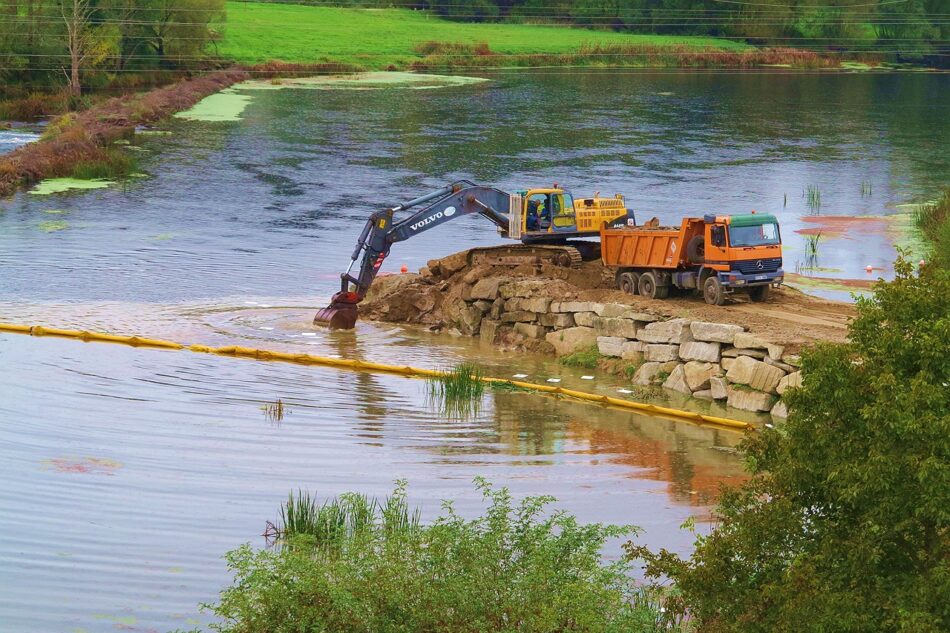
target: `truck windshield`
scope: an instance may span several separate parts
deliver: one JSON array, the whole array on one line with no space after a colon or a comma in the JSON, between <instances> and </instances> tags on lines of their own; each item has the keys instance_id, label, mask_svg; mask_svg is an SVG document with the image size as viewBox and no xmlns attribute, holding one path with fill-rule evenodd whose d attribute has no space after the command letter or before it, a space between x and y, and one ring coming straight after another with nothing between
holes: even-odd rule
<instances>
[{"instance_id":1,"label":"truck windshield","mask_svg":"<svg viewBox=\"0 0 950 633\"><path fill-rule=\"evenodd\" d=\"M765 223L765 224L749 226L730 226L729 233L730 245L734 247L747 247L771 245L777 245L781 243L779 231L777 224L773 223Z\"/></svg>"}]
</instances>

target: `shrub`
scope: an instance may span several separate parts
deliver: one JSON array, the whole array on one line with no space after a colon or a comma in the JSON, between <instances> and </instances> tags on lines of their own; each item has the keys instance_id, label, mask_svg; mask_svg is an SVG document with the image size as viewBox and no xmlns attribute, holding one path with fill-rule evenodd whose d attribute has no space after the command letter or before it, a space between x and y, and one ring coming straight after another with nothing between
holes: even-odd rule
<instances>
[{"instance_id":1,"label":"shrub","mask_svg":"<svg viewBox=\"0 0 950 633\"><path fill-rule=\"evenodd\" d=\"M664 550L657 554L629 544L630 555L646 560L648 576L671 576L682 595L681 611L689 611L702 631L950 631L950 276L950 270L927 266L916 276L911 265L900 258L893 282L878 282L871 297L859 299L847 344L824 344L802 353L803 386L783 394L789 409L788 422L764 430L744 443L753 477L744 487L724 492L716 512L721 523L709 536L699 539L693 557L684 561Z\"/></svg>"},{"instance_id":2,"label":"shrub","mask_svg":"<svg viewBox=\"0 0 950 633\"><path fill-rule=\"evenodd\" d=\"M234 583L221 594L220 602L209 607L221 620L211 628L222 633L276 633L306 631L389 632L575 631L632 632L661 630L663 618L657 601L638 589L627 573L630 565L623 561L604 563L600 552L606 540L633 532L632 526L582 525L565 512L549 512L550 497L529 497L516 505L507 489L495 489L482 479L475 482L489 506L482 516L468 521L457 514L450 502L444 502L442 515L431 525L420 526L408 511L402 482L385 503L371 502L359 495L346 495L319 508L310 499L297 495L292 530L286 508L282 546L255 552L248 544L226 555L235 577Z\"/></svg>"}]
</instances>

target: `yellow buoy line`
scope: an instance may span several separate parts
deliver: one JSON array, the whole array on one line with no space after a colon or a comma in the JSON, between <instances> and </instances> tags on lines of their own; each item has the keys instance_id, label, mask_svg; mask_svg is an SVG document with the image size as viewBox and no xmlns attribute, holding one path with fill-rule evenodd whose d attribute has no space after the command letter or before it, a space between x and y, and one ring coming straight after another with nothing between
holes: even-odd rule
<instances>
[{"instance_id":1,"label":"yellow buoy line","mask_svg":"<svg viewBox=\"0 0 950 633\"><path fill-rule=\"evenodd\" d=\"M446 375L445 371L356 360L317 356L301 353L282 352L238 346L213 347L195 344L189 345L158 339L135 336L126 336L80 330L57 329L43 326L0 323L0 332L16 333L38 337L54 337L80 340L86 342L101 342L121 344L144 348L186 351L259 360L341 368L362 371L382 372L414 377L440 377ZM494 377L478 377L481 381L489 384L500 383L540 393L566 397L581 401L616 407L698 424L708 424L738 430L754 430L755 426L748 422L676 409L560 387Z\"/></svg>"}]
</instances>

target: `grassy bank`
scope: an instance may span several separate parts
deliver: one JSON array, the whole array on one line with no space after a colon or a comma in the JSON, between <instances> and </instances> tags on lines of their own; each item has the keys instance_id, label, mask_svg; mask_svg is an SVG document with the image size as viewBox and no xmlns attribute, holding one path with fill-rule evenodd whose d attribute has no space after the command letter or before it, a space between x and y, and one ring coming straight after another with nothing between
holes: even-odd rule
<instances>
[{"instance_id":1,"label":"grassy bank","mask_svg":"<svg viewBox=\"0 0 950 633\"><path fill-rule=\"evenodd\" d=\"M110 145L116 140L131 133L136 125L154 123L174 113L188 108L207 96L247 78L249 73L241 70L230 70L213 73L198 78L183 81L145 93L133 94L106 100L80 113L67 114L50 123L41 140L24 146L0 158L0 196L12 195L20 186L27 186L45 178L70 176L79 177L102 177L126 175L130 168L130 162L122 158Z\"/></svg>"},{"instance_id":2,"label":"grassy bank","mask_svg":"<svg viewBox=\"0 0 950 633\"><path fill-rule=\"evenodd\" d=\"M915 222L932 246L931 260L937 265L950 270L950 188L947 188L936 201L921 205L915 213Z\"/></svg>"},{"instance_id":3,"label":"grassy bank","mask_svg":"<svg viewBox=\"0 0 950 633\"><path fill-rule=\"evenodd\" d=\"M587 51L583 62L607 64L626 51L666 49L694 53L704 50L736 53L754 49L742 43L708 37L628 34L594 30L533 25L460 23L442 20L427 12L398 9L366 10L260 3L227 2L228 18L226 32L218 48L221 55L239 62L253 64L273 60L292 62L337 61L359 65L368 69L409 68L434 53L470 58L473 51L426 51L425 42L448 42L482 48L479 61L487 65L524 65L534 56L568 56ZM506 63L489 62L491 55L506 57ZM511 56L519 56L519 63L512 63Z\"/></svg>"}]
</instances>

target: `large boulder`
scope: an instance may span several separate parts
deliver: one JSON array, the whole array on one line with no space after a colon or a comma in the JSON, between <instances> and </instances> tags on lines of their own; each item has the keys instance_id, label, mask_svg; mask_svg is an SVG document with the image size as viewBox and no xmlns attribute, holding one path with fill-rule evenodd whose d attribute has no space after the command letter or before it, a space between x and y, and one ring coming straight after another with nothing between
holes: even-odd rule
<instances>
[{"instance_id":1,"label":"large boulder","mask_svg":"<svg viewBox=\"0 0 950 633\"><path fill-rule=\"evenodd\" d=\"M683 365L677 365L670 374L666 381L663 383L663 387L675 391L688 395L692 395L692 390L687 382Z\"/></svg>"},{"instance_id":2,"label":"large boulder","mask_svg":"<svg viewBox=\"0 0 950 633\"><path fill-rule=\"evenodd\" d=\"M638 323L631 320L620 318L611 318L596 316L593 320L593 325L600 335L605 336L617 336L630 339L637 339Z\"/></svg>"},{"instance_id":3,"label":"large boulder","mask_svg":"<svg viewBox=\"0 0 950 633\"><path fill-rule=\"evenodd\" d=\"M584 312L577 312L572 315L577 326L594 327L596 319L600 318L593 312L586 311Z\"/></svg>"},{"instance_id":4,"label":"large boulder","mask_svg":"<svg viewBox=\"0 0 950 633\"><path fill-rule=\"evenodd\" d=\"M643 329L638 332L637 338L642 341L650 343L672 343L678 345L693 340L690 328L690 321L686 319L674 319L666 321L659 321L647 324Z\"/></svg>"},{"instance_id":5,"label":"large boulder","mask_svg":"<svg viewBox=\"0 0 950 633\"><path fill-rule=\"evenodd\" d=\"M553 346L557 355L561 356L572 353L581 349L589 348L597 343L597 336L596 331L592 328L579 326L556 331L546 334L545 340Z\"/></svg>"},{"instance_id":6,"label":"large boulder","mask_svg":"<svg viewBox=\"0 0 950 633\"><path fill-rule=\"evenodd\" d=\"M541 324L548 327L552 327L556 329L561 329L574 326L575 322L572 314L568 313L547 313L539 315L538 320Z\"/></svg>"},{"instance_id":7,"label":"large boulder","mask_svg":"<svg viewBox=\"0 0 950 633\"><path fill-rule=\"evenodd\" d=\"M775 404L770 413L774 417L784 419L788 419L788 412L787 405L780 399Z\"/></svg>"},{"instance_id":8,"label":"large boulder","mask_svg":"<svg viewBox=\"0 0 950 633\"><path fill-rule=\"evenodd\" d=\"M437 260L431 260L427 262L427 266L432 274L446 279L456 273L467 267L469 251L468 250L450 255Z\"/></svg>"},{"instance_id":9,"label":"large boulder","mask_svg":"<svg viewBox=\"0 0 950 633\"><path fill-rule=\"evenodd\" d=\"M540 325L531 323L518 322L514 326L514 331L528 338L539 339L543 338L547 332L546 328Z\"/></svg>"},{"instance_id":10,"label":"large boulder","mask_svg":"<svg viewBox=\"0 0 950 633\"><path fill-rule=\"evenodd\" d=\"M550 284L545 281L533 279L527 280L519 280L506 282L499 287L499 293L502 298L509 299L515 297L526 298L540 296L547 288Z\"/></svg>"},{"instance_id":11,"label":"large boulder","mask_svg":"<svg viewBox=\"0 0 950 633\"><path fill-rule=\"evenodd\" d=\"M550 309L554 312L572 313L585 312L595 313L601 308L601 304L592 302L568 301L561 301L559 302L553 302Z\"/></svg>"},{"instance_id":12,"label":"large boulder","mask_svg":"<svg viewBox=\"0 0 950 633\"><path fill-rule=\"evenodd\" d=\"M776 360L781 360L784 347L761 338L750 333L741 332L736 334L733 344L737 348L759 349L766 350L769 356Z\"/></svg>"},{"instance_id":13,"label":"large boulder","mask_svg":"<svg viewBox=\"0 0 950 633\"><path fill-rule=\"evenodd\" d=\"M690 324L691 333L697 341L716 342L730 344L734 344L736 334L744 332L744 328L736 325L728 324L695 321Z\"/></svg>"},{"instance_id":14,"label":"large boulder","mask_svg":"<svg viewBox=\"0 0 950 633\"><path fill-rule=\"evenodd\" d=\"M728 381L724 376L718 375L714 375L709 378L710 389L712 398L716 400L723 400L728 398Z\"/></svg>"},{"instance_id":15,"label":"large boulder","mask_svg":"<svg viewBox=\"0 0 950 633\"><path fill-rule=\"evenodd\" d=\"M477 281L472 288L470 292L470 298L476 300L494 301L498 297L501 280L497 278L488 278Z\"/></svg>"},{"instance_id":16,"label":"large boulder","mask_svg":"<svg viewBox=\"0 0 950 633\"><path fill-rule=\"evenodd\" d=\"M598 350L601 355L612 357L618 357L622 356L623 346L627 339L620 337L602 336L598 336L597 341Z\"/></svg>"},{"instance_id":17,"label":"large boulder","mask_svg":"<svg viewBox=\"0 0 950 633\"><path fill-rule=\"evenodd\" d=\"M802 376L801 371L796 371L785 376L777 383L776 392L780 395L784 394L788 388L797 388L802 386Z\"/></svg>"},{"instance_id":18,"label":"large boulder","mask_svg":"<svg viewBox=\"0 0 950 633\"><path fill-rule=\"evenodd\" d=\"M635 384L645 386L651 385L659 379L664 378L672 373L679 364L678 362L672 361L667 363L653 362L647 362L640 366L631 381Z\"/></svg>"},{"instance_id":19,"label":"large boulder","mask_svg":"<svg viewBox=\"0 0 950 633\"><path fill-rule=\"evenodd\" d=\"M642 361L644 357L648 344L638 341L627 341L623 344L621 356L624 360Z\"/></svg>"},{"instance_id":20,"label":"large boulder","mask_svg":"<svg viewBox=\"0 0 950 633\"><path fill-rule=\"evenodd\" d=\"M771 411L776 398L770 394L758 391L729 387L727 404L731 407L742 410L757 412Z\"/></svg>"},{"instance_id":21,"label":"large boulder","mask_svg":"<svg viewBox=\"0 0 950 633\"><path fill-rule=\"evenodd\" d=\"M765 363L746 356L742 356L737 358L728 371L726 375L731 383L747 385L754 389L765 392L776 393L776 389L779 382L785 375L781 369L769 365Z\"/></svg>"},{"instance_id":22,"label":"large boulder","mask_svg":"<svg viewBox=\"0 0 950 633\"><path fill-rule=\"evenodd\" d=\"M419 280L421 275L407 273L405 274L381 275L376 278L370 287L365 297L365 302L370 303L385 298L400 291L407 286Z\"/></svg>"},{"instance_id":23,"label":"large boulder","mask_svg":"<svg viewBox=\"0 0 950 633\"><path fill-rule=\"evenodd\" d=\"M694 341L681 344L679 348L679 355L682 360L689 361L701 361L714 363L718 363L720 359L720 343L716 342L702 342Z\"/></svg>"},{"instance_id":24,"label":"large boulder","mask_svg":"<svg viewBox=\"0 0 950 633\"><path fill-rule=\"evenodd\" d=\"M646 323L657 321L658 317L647 313L639 312L631 308L631 306L623 304L610 303L608 304L592 304L593 310L598 316L608 318L623 318Z\"/></svg>"},{"instance_id":25,"label":"large boulder","mask_svg":"<svg viewBox=\"0 0 950 633\"><path fill-rule=\"evenodd\" d=\"M506 323L523 322L532 322L537 320L537 314L533 312L521 311L514 311L512 312L504 312L501 316L501 321Z\"/></svg>"},{"instance_id":26,"label":"large boulder","mask_svg":"<svg viewBox=\"0 0 950 633\"><path fill-rule=\"evenodd\" d=\"M500 321L489 319L483 319L481 321L479 334L480 338L490 343L494 342L499 328L501 325Z\"/></svg>"},{"instance_id":27,"label":"large boulder","mask_svg":"<svg viewBox=\"0 0 950 633\"><path fill-rule=\"evenodd\" d=\"M683 365L685 381L691 391L695 391L709 389L711 378L717 374L720 370L719 366L710 362L691 361Z\"/></svg>"},{"instance_id":28,"label":"large boulder","mask_svg":"<svg viewBox=\"0 0 950 633\"><path fill-rule=\"evenodd\" d=\"M679 346L675 345L655 344L648 344L646 349L645 356L648 361L655 362L663 362L674 361L679 358Z\"/></svg>"},{"instance_id":29,"label":"large boulder","mask_svg":"<svg viewBox=\"0 0 950 633\"><path fill-rule=\"evenodd\" d=\"M538 313L548 313L552 300L549 298L539 297L519 298L515 298L507 299L505 307L507 311L528 311Z\"/></svg>"}]
</instances>

